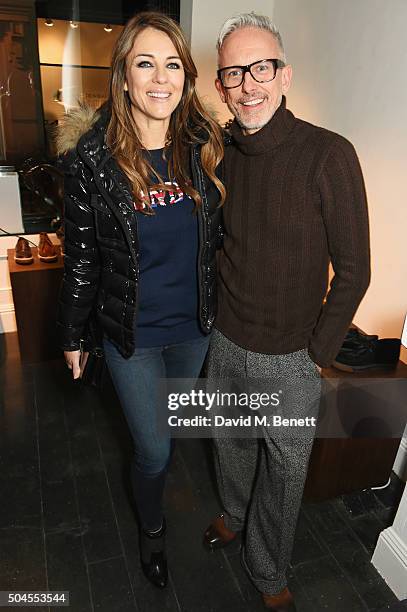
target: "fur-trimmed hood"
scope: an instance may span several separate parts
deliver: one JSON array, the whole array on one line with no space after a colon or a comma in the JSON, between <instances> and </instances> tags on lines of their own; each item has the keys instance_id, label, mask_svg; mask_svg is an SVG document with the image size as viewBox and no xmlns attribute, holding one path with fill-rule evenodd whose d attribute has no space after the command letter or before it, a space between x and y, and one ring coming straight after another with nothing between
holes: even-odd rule
<instances>
[{"instance_id":1,"label":"fur-trimmed hood","mask_svg":"<svg viewBox=\"0 0 407 612\"><path fill-rule=\"evenodd\" d=\"M101 111L95 111L92 107L82 104L77 108L64 115L59 124L56 133L56 149L57 155L62 155L74 149L82 135L88 132L95 124L101 116Z\"/></svg>"}]
</instances>

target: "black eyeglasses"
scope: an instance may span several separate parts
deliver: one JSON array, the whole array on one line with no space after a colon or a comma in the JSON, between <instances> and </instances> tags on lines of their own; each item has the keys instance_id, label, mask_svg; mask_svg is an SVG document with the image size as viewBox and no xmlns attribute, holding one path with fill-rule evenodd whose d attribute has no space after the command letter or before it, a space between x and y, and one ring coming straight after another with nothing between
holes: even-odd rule
<instances>
[{"instance_id":1,"label":"black eyeglasses","mask_svg":"<svg viewBox=\"0 0 407 612\"><path fill-rule=\"evenodd\" d=\"M246 72L250 72L251 76L255 81L260 83L272 81L276 75L277 69L285 67L286 64L281 59L263 59L244 66L231 66L222 68L217 71L217 75L224 88L228 89L238 87L243 83Z\"/></svg>"}]
</instances>

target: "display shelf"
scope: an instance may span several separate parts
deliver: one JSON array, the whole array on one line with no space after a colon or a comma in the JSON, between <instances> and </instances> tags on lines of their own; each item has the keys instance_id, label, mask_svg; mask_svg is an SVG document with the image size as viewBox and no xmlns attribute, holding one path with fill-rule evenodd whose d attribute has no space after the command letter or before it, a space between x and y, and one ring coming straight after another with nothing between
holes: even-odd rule
<instances>
[{"instance_id":1,"label":"display shelf","mask_svg":"<svg viewBox=\"0 0 407 612\"><path fill-rule=\"evenodd\" d=\"M15 313L21 358L23 363L35 363L55 359L63 355L57 344L56 335L56 311L60 286L63 275L63 259L58 248L58 261L51 263L46 263L39 260L37 248L32 248L34 263L27 265L17 264L14 259L15 249L7 249L8 263Z\"/></svg>"},{"instance_id":2,"label":"display shelf","mask_svg":"<svg viewBox=\"0 0 407 612\"><path fill-rule=\"evenodd\" d=\"M373 437L364 432L362 420L369 402L375 402L375 414L380 406L380 400L369 392L368 380L381 379L387 384L391 379L407 379L407 365L399 361L397 368L391 369L375 368L352 373L342 372L332 367L321 370L324 379L334 379L337 383L336 392L329 399L323 398L320 408L351 414L356 418L359 412L361 425L357 432L358 437L336 438L319 438L315 439L310 461L304 494L305 500L320 501L356 491L385 485L388 481L399 448L401 437L386 437L385 427L387 412L387 406L383 404L383 435ZM355 391L349 383L357 379L364 379L364 384Z\"/></svg>"}]
</instances>

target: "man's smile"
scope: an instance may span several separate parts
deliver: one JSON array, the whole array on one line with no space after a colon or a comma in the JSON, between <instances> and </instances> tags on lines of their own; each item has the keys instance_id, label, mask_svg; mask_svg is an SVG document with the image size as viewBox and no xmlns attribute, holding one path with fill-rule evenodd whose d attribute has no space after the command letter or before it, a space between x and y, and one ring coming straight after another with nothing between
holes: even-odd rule
<instances>
[{"instance_id":1,"label":"man's smile","mask_svg":"<svg viewBox=\"0 0 407 612\"><path fill-rule=\"evenodd\" d=\"M266 97L259 97L252 99L239 102L242 103L240 104L246 107L256 107L260 105L264 102L265 98Z\"/></svg>"}]
</instances>

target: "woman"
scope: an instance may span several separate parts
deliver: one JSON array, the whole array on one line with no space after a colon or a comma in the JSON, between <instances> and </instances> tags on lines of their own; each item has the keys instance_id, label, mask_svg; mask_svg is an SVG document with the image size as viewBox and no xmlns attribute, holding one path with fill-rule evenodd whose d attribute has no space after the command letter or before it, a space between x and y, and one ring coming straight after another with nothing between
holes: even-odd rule
<instances>
[{"instance_id":1,"label":"woman","mask_svg":"<svg viewBox=\"0 0 407 612\"><path fill-rule=\"evenodd\" d=\"M223 157L222 132L200 103L195 92L196 69L179 26L164 14L149 12L137 15L127 24L117 42L113 54L109 102L96 116L84 108L67 117L59 135L59 149L65 173L65 270L58 315L58 326L66 362L75 379L80 376L80 342L95 311L98 325L103 331L106 361L133 438L135 451L131 473L133 491L140 524L141 560L145 575L155 586L164 587L167 581L167 568L164 544L165 524L161 502L170 453L170 438L157 436L155 415L159 408L158 383L160 378L197 378L202 367L215 314L216 284L215 253L220 234L220 207L226 193L214 171Z\"/></svg>"}]
</instances>

